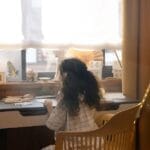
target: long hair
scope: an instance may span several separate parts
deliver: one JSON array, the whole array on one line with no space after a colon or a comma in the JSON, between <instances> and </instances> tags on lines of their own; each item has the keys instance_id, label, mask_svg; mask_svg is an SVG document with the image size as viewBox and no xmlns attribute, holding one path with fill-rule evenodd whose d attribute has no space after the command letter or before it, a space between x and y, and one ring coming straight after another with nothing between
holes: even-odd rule
<instances>
[{"instance_id":1,"label":"long hair","mask_svg":"<svg viewBox=\"0 0 150 150\"><path fill-rule=\"evenodd\" d=\"M79 105L80 101L80 95L83 95L83 102L90 107L95 108L96 108L97 111L100 107L100 101L99 88L98 83L94 75L89 71L87 69L86 65L81 60L75 58L71 58L71 59L64 59L60 65L60 74L62 77L62 87L63 99L62 99L70 115L77 115L80 109ZM65 73L65 77L64 75Z\"/></svg>"}]
</instances>

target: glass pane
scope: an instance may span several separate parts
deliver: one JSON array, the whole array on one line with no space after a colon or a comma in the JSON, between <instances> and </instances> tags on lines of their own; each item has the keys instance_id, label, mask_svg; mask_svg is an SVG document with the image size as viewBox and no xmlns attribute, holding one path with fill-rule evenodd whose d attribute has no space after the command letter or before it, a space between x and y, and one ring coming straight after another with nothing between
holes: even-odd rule
<instances>
[{"instance_id":1,"label":"glass pane","mask_svg":"<svg viewBox=\"0 0 150 150\"><path fill-rule=\"evenodd\" d=\"M111 72L111 74L110 72L111 76L118 78L122 78L122 51L120 50L111 50L105 49L104 52L104 62L105 60L104 65L104 67L106 71L105 71L108 75L108 71L109 71Z\"/></svg>"},{"instance_id":2,"label":"glass pane","mask_svg":"<svg viewBox=\"0 0 150 150\"><path fill-rule=\"evenodd\" d=\"M34 49L28 48L30 49L26 49L26 66L27 80L41 80L47 79L48 80L54 78L56 71L58 63L58 58L55 54L55 52L54 50L40 49ZM32 75L34 76L33 79L32 79Z\"/></svg>"},{"instance_id":3,"label":"glass pane","mask_svg":"<svg viewBox=\"0 0 150 150\"><path fill-rule=\"evenodd\" d=\"M0 44L20 43L22 40L23 39L22 34L22 25L21 20L22 22L21 7L21 1L19 0L0 0Z\"/></svg>"},{"instance_id":4,"label":"glass pane","mask_svg":"<svg viewBox=\"0 0 150 150\"><path fill-rule=\"evenodd\" d=\"M23 68L24 70L23 66L22 51L20 50L21 51L11 50L12 51L6 50L2 50L4 51L0 51L0 72L4 72L6 79L7 82L12 81L22 81L23 79Z\"/></svg>"}]
</instances>

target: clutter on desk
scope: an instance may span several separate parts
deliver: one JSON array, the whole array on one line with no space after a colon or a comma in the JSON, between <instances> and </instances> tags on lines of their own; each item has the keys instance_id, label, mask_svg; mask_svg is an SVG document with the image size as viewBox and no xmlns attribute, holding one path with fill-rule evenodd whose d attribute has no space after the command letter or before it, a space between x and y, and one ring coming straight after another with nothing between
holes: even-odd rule
<instances>
[{"instance_id":1,"label":"clutter on desk","mask_svg":"<svg viewBox=\"0 0 150 150\"><path fill-rule=\"evenodd\" d=\"M34 96L30 94L26 94L22 96L7 96L7 97L2 99L3 102L6 103L16 103L29 102L33 100Z\"/></svg>"}]
</instances>

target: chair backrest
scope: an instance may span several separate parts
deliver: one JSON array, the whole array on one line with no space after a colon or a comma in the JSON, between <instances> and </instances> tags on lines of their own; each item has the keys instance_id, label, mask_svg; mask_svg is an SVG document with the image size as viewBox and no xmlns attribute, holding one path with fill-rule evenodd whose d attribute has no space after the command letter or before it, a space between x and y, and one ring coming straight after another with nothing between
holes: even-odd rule
<instances>
[{"instance_id":1,"label":"chair backrest","mask_svg":"<svg viewBox=\"0 0 150 150\"><path fill-rule=\"evenodd\" d=\"M133 150L134 144L134 137L135 123L137 112L139 111L140 105L140 104L137 105L124 111L118 113L111 118L103 127L96 130L83 132L58 132L56 135L56 150Z\"/></svg>"},{"instance_id":2,"label":"chair backrest","mask_svg":"<svg viewBox=\"0 0 150 150\"><path fill-rule=\"evenodd\" d=\"M147 88L146 89L145 93L141 102L142 103L142 107L146 107L146 104L149 103L150 103L150 83L149 83Z\"/></svg>"},{"instance_id":3,"label":"chair backrest","mask_svg":"<svg viewBox=\"0 0 150 150\"><path fill-rule=\"evenodd\" d=\"M138 121L137 130L138 139L137 144L138 149L142 150L146 150L150 149L150 140L149 142L150 136L150 82L146 90L143 98L141 104L142 102L142 106L139 119Z\"/></svg>"}]
</instances>

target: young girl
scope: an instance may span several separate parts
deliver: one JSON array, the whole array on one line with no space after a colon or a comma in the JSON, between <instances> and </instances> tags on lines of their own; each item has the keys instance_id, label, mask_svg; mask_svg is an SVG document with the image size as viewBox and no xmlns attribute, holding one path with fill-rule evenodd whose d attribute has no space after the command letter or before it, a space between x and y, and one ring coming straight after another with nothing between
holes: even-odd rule
<instances>
[{"instance_id":1,"label":"young girl","mask_svg":"<svg viewBox=\"0 0 150 150\"><path fill-rule=\"evenodd\" d=\"M66 59L62 61L59 68L62 85L60 99L56 108L52 110L46 124L49 129L57 131L84 131L93 130L98 128L95 122L94 121L94 111L100 109L100 100L101 98L99 94L99 88L98 83L96 79L93 74L89 71L88 71L86 66L83 62L78 59L74 58L70 58L72 59Z\"/></svg>"}]
</instances>

